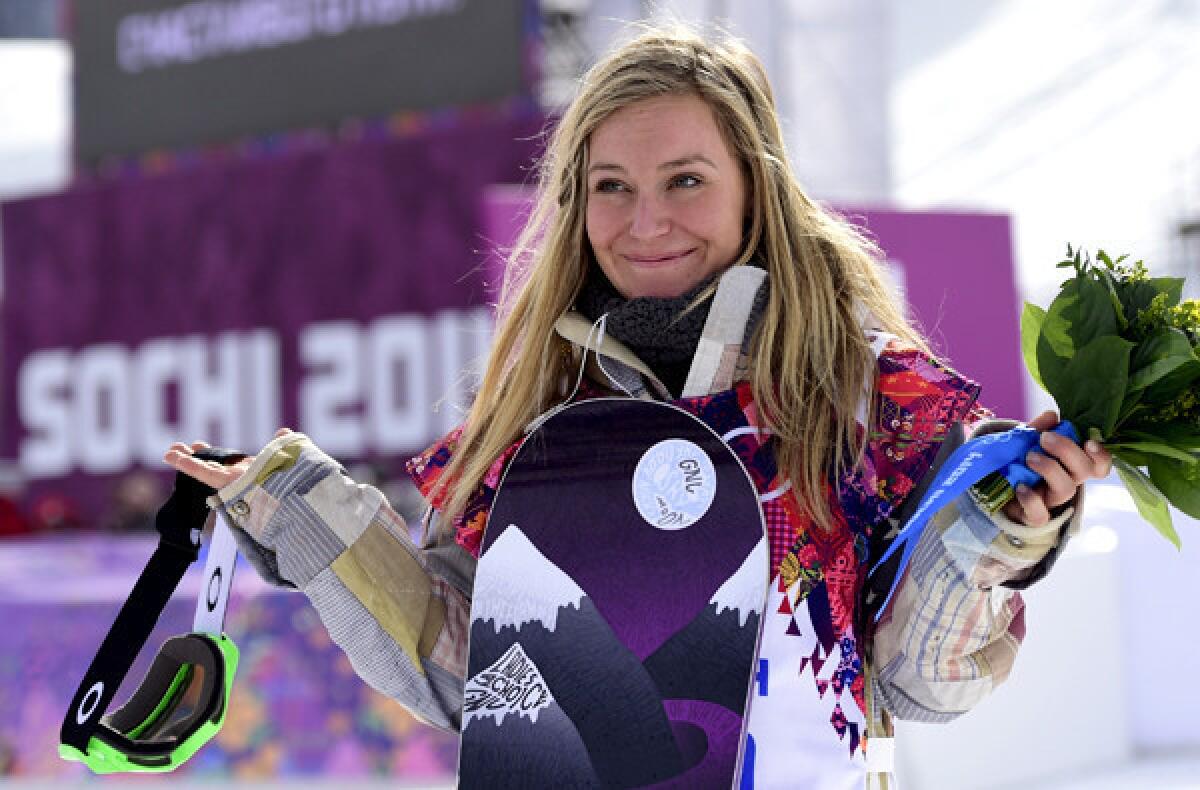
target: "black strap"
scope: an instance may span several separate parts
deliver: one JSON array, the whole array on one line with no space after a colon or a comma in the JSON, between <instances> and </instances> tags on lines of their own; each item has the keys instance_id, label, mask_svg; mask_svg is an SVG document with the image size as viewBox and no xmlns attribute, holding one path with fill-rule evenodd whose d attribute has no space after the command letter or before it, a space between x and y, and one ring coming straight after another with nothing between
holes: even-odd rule
<instances>
[{"instance_id":1,"label":"black strap","mask_svg":"<svg viewBox=\"0 0 1200 790\"><path fill-rule=\"evenodd\" d=\"M208 517L207 497L215 493L214 489L180 472L176 475L174 491L156 515L156 528L160 536L158 545L117 616L78 688L67 711L60 734L61 742L86 753L89 741L117 691L187 569L198 558L201 532ZM194 453L198 459L215 461L228 465L247 457L242 453L219 447Z\"/></svg>"}]
</instances>

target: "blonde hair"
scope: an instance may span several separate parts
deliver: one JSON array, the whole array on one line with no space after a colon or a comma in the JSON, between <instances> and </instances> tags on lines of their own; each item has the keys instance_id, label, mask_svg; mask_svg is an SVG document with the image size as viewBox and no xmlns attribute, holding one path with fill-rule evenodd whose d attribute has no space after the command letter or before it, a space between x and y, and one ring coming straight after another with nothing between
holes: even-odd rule
<instances>
[{"instance_id":1,"label":"blonde hair","mask_svg":"<svg viewBox=\"0 0 1200 790\"><path fill-rule=\"evenodd\" d=\"M750 210L744 247L732 266L756 260L768 270L769 297L751 346L751 383L761 422L773 434L779 468L788 472L801 506L824 529L833 520L822 489L830 474L839 474L860 460L864 442L856 429L855 412L873 378L874 359L860 322L869 313L877 327L925 348L922 340L905 319L877 266L878 249L854 228L806 197L789 166L771 90L762 63L739 41L728 36L710 41L690 29L647 30L603 58L584 76L579 93L557 123L540 164L536 205L511 253L501 297L498 328L480 387L441 485L448 486L443 525L461 513L491 465L534 418L563 399L560 382L580 365L575 349L553 331L556 320L574 303L592 260L585 232L587 146L591 133L613 113L642 99L677 94L698 96L711 107L719 130L746 173Z\"/></svg>"}]
</instances>

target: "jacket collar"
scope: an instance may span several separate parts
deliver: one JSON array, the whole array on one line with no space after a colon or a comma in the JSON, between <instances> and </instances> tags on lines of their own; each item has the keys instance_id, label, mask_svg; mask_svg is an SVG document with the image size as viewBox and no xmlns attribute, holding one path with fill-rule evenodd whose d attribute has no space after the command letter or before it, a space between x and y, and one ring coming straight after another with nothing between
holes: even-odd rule
<instances>
[{"instance_id":1,"label":"jacket collar","mask_svg":"<svg viewBox=\"0 0 1200 790\"><path fill-rule=\"evenodd\" d=\"M753 265L733 266L721 276L706 323L693 358L681 397L697 397L727 390L748 373L748 353L753 331L760 317L762 299L755 298L767 288L766 271ZM602 331L602 319L594 324L577 311L570 310L558 319L555 328L560 337L586 351L585 371L591 379L608 387L640 398L673 399L677 396L669 392L652 370L625 345Z\"/></svg>"}]
</instances>

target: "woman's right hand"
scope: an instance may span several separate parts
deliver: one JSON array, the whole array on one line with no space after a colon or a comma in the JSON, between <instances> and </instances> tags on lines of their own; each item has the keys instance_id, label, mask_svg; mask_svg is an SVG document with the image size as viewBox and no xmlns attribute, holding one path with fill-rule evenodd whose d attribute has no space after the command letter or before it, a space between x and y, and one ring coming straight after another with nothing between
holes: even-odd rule
<instances>
[{"instance_id":1,"label":"woman's right hand","mask_svg":"<svg viewBox=\"0 0 1200 790\"><path fill-rule=\"evenodd\" d=\"M189 445L176 441L164 455L164 461L177 470L218 491L240 477L254 460L252 456L243 459L234 464L226 466L214 461L205 461L194 457L193 453L210 447L206 442L195 442Z\"/></svg>"},{"instance_id":2,"label":"woman's right hand","mask_svg":"<svg viewBox=\"0 0 1200 790\"><path fill-rule=\"evenodd\" d=\"M193 453L211 447L206 442L195 442L189 445L176 441L166 452L163 459L168 465L218 491L238 479L255 460L255 456L249 456L233 464L223 465L214 461L207 461L195 458ZM276 432L275 438L290 432L289 428L282 428Z\"/></svg>"}]
</instances>

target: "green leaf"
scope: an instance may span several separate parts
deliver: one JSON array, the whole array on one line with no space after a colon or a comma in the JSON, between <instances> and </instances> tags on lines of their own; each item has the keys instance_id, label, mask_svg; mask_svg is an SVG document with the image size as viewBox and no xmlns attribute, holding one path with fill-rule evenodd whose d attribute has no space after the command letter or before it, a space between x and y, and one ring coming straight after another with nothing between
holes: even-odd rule
<instances>
[{"instance_id":1,"label":"green leaf","mask_svg":"<svg viewBox=\"0 0 1200 790\"><path fill-rule=\"evenodd\" d=\"M1044 389L1046 388L1038 371L1038 363L1036 350L1039 337L1046 318L1046 311L1026 301L1021 317L1020 324L1022 353L1027 369L1035 381Z\"/></svg>"},{"instance_id":2,"label":"green leaf","mask_svg":"<svg viewBox=\"0 0 1200 790\"><path fill-rule=\"evenodd\" d=\"M1184 278L1159 277L1161 278L1150 278L1149 281L1158 292L1167 294L1168 306L1176 306L1180 303L1185 282Z\"/></svg>"},{"instance_id":3,"label":"green leaf","mask_svg":"<svg viewBox=\"0 0 1200 790\"><path fill-rule=\"evenodd\" d=\"M1118 432L1132 416L1137 409L1141 406L1141 391L1135 390L1127 390L1121 404L1117 421Z\"/></svg>"},{"instance_id":4,"label":"green leaf","mask_svg":"<svg viewBox=\"0 0 1200 790\"><path fill-rule=\"evenodd\" d=\"M1094 426L1106 437L1113 435L1128 380L1129 358L1133 344L1117 336L1101 336L1080 349L1065 367L1057 390L1052 391L1064 419L1072 421L1078 429L1086 433Z\"/></svg>"},{"instance_id":5,"label":"green leaf","mask_svg":"<svg viewBox=\"0 0 1200 790\"><path fill-rule=\"evenodd\" d=\"M1067 364L1075 352L1076 348L1070 336L1069 323L1064 314L1070 305L1078 299L1074 285L1075 280L1070 280L1044 313L1041 330L1035 345L1035 357L1036 369L1045 389L1057 398L1057 392Z\"/></svg>"},{"instance_id":6,"label":"green leaf","mask_svg":"<svg viewBox=\"0 0 1200 790\"><path fill-rule=\"evenodd\" d=\"M1111 273L1112 263L1105 257L1110 271L1104 271L1100 272L1100 280L1106 291L1119 327L1122 330L1127 329L1129 322L1126 318L1123 311L1123 307L1117 292L1113 274Z\"/></svg>"},{"instance_id":7,"label":"green leaf","mask_svg":"<svg viewBox=\"0 0 1200 790\"><path fill-rule=\"evenodd\" d=\"M1110 298L1107 286L1095 277L1088 277L1077 280L1077 301L1066 305L1063 314L1069 325L1068 331L1076 349L1081 349L1097 338L1118 333L1117 307Z\"/></svg>"},{"instance_id":8,"label":"green leaf","mask_svg":"<svg viewBox=\"0 0 1200 790\"><path fill-rule=\"evenodd\" d=\"M1179 550L1181 541L1173 526L1166 497L1141 470L1127 463L1118 456L1114 456L1114 467L1133 499L1140 515Z\"/></svg>"},{"instance_id":9,"label":"green leaf","mask_svg":"<svg viewBox=\"0 0 1200 790\"><path fill-rule=\"evenodd\" d=\"M1084 274L1067 281L1047 310L1036 349L1037 368L1047 390L1057 398L1069 363L1077 352L1099 337L1116 336L1118 323L1114 306L1104 285L1089 275Z\"/></svg>"},{"instance_id":10,"label":"green leaf","mask_svg":"<svg viewBox=\"0 0 1200 790\"><path fill-rule=\"evenodd\" d=\"M1184 450L1160 442L1150 441L1133 441L1131 442L1109 442L1104 446L1111 451L1130 450L1141 453L1173 459L1186 464L1196 464L1200 459Z\"/></svg>"},{"instance_id":11,"label":"green leaf","mask_svg":"<svg viewBox=\"0 0 1200 790\"><path fill-rule=\"evenodd\" d=\"M1168 306L1177 305L1181 299L1184 280L1180 278L1168 278L1164 277L1135 281L1117 280L1117 291L1126 319L1133 321L1137 314L1146 309L1158 293L1167 294Z\"/></svg>"},{"instance_id":12,"label":"green leaf","mask_svg":"<svg viewBox=\"0 0 1200 790\"><path fill-rule=\"evenodd\" d=\"M1176 368L1146 388L1141 397L1146 404L1158 404L1167 403L1175 400L1186 390L1200 380L1200 359L1194 359Z\"/></svg>"},{"instance_id":13,"label":"green leaf","mask_svg":"<svg viewBox=\"0 0 1200 790\"><path fill-rule=\"evenodd\" d=\"M1163 443L1184 450L1200 450L1200 426L1191 423L1177 422L1168 423L1145 423L1126 429L1121 429L1119 437L1115 437L1113 441L1147 441Z\"/></svg>"},{"instance_id":14,"label":"green leaf","mask_svg":"<svg viewBox=\"0 0 1200 790\"><path fill-rule=\"evenodd\" d=\"M1068 281L1063 287L1047 309L1043 323L1043 338L1055 353L1068 358L1076 349L1070 331L1070 322L1067 315L1079 300L1078 289L1078 278Z\"/></svg>"},{"instance_id":15,"label":"green leaf","mask_svg":"<svg viewBox=\"0 0 1200 790\"><path fill-rule=\"evenodd\" d=\"M1119 458L1130 465L1137 467L1146 467L1150 464L1151 455L1139 451L1130 449L1126 446L1122 445L1116 446L1106 443L1105 447L1111 451L1115 459Z\"/></svg>"},{"instance_id":16,"label":"green leaf","mask_svg":"<svg viewBox=\"0 0 1200 790\"><path fill-rule=\"evenodd\" d=\"M1179 367L1195 360L1196 358L1187 335L1177 329L1167 327L1157 330L1143 341L1137 344L1133 352L1130 364L1131 375L1129 383L1129 390L1141 390L1158 381Z\"/></svg>"},{"instance_id":17,"label":"green leaf","mask_svg":"<svg viewBox=\"0 0 1200 790\"><path fill-rule=\"evenodd\" d=\"M1173 505L1181 511L1194 518L1200 518L1200 464L1187 464L1174 460L1156 457L1151 459L1148 469L1151 480Z\"/></svg>"}]
</instances>

